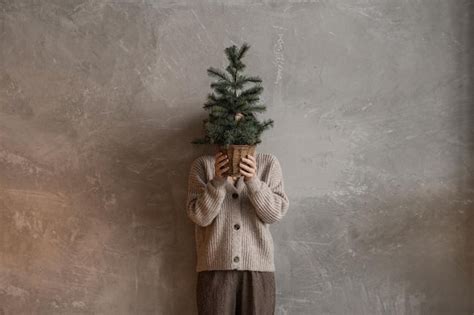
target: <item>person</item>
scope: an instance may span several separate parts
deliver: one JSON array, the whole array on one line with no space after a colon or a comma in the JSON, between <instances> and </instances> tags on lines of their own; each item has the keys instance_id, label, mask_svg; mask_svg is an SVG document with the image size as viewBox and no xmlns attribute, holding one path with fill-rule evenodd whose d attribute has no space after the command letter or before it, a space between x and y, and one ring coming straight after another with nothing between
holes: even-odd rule
<instances>
[{"instance_id":1,"label":"person","mask_svg":"<svg viewBox=\"0 0 474 315\"><path fill-rule=\"evenodd\" d=\"M274 251L273 239L269 227L273 223L279 222L287 213L289 206L289 200L284 188L282 168L275 155L268 153L259 153L240 158L240 177L223 176L229 168L229 160L226 154L218 152L214 155L204 155L197 158L191 164L188 181L187 214L189 218L195 225L195 237L197 260L196 269L197 273L196 296L198 314L214 315L255 314L261 315L274 314L276 294Z\"/></svg>"}]
</instances>

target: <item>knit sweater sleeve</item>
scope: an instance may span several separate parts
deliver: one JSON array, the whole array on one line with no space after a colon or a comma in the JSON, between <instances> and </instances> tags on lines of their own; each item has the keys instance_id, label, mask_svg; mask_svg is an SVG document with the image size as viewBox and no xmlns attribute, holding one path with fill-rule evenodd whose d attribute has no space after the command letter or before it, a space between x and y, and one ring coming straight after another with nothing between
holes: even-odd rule
<instances>
[{"instance_id":1,"label":"knit sweater sleeve","mask_svg":"<svg viewBox=\"0 0 474 315\"><path fill-rule=\"evenodd\" d=\"M283 173L278 159L273 155L271 161L269 168L268 183L259 179L256 175L246 182L249 192L249 198L255 209L258 216L263 222L271 224L279 221L284 217L288 210L289 206L289 199L284 190Z\"/></svg>"},{"instance_id":2,"label":"knit sweater sleeve","mask_svg":"<svg viewBox=\"0 0 474 315\"><path fill-rule=\"evenodd\" d=\"M225 188L226 178L214 178L206 182L206 177L205 162L200 158L196 158L191 164L188 180L188 191L186 207L187 209L187 216L196 224L200 226L206 226L211 224L214 219L219 213L226 194Z\"/></svg>"}]
</instances>

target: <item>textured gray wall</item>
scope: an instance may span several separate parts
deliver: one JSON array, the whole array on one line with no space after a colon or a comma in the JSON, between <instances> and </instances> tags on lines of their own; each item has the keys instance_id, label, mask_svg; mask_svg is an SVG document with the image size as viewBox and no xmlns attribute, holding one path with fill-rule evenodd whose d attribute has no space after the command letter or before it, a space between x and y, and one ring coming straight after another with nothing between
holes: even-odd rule
<instances>
[{"instance_id":1,"label":"textured gray wall","mask_svg":"<svg viewBox=\"0 0 474 315\"><path fill-rule=\"evenodd\" d=\"M193 227L185 214L186 184L190 160L213 150L188 143L201 132L202 108L211 81L206 74L207 66L225 66L224 47L248 41L252 46L246 59L249 73L261 76L264 81L264 101L269 108L262 117L275 119L275 127L266 133L257 151L274 153L281 161L291 208L283 221L271 227L275 242L277 274L277 314L472 314L474 310L473 248L474 200L474 121L472 74L473 2L457 0L372 1L368 0L302 1L130 1L0 0L0 314L195 314L195 259Z\"/></svg>"}]
</instances>

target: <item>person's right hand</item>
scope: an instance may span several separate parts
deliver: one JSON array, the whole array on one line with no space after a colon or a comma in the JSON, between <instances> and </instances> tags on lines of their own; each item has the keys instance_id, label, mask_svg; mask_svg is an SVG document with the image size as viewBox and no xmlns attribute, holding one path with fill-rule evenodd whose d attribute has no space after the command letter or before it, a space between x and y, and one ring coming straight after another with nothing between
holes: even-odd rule
<instances>
[{"instance_id":1,"label":"person's right hand","mask_svg":"<svg viewBox=\"0 0 474 315\"><path fill-rule=\"evenodd\" d=\"M215 156L215 172L214 176L217 178L224 178L223 173L225 173L229 168L229 160L226 154L223 154L220 150Z\"/></svg>"}]
</instances>

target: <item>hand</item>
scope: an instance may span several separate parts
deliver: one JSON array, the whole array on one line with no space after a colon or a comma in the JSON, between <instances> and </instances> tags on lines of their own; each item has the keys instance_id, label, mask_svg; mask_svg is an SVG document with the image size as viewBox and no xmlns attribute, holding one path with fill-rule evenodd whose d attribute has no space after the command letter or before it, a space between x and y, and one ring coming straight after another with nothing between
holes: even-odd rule
<instances>
[{"instance_id":1,"label":"hand","mask_svg":"<svg viewBox=\"0 0 474 315\"><path fill-rule=\"evenodd\" d=\"M249 180L255 176L256 176L256 172L257 168L256 161L255 157L251 155L247 155L247 158L243 157L242 156L241 161L239 165L240 167L240 174L244 176L244 181L245 181Z\"/></svg>"},{"instance_id":2,"label":"hand","mask_svg":"<svg viewBox=\"0 0 474 315\"><path fill-rule=\"evenodd\" d=\"M224 178L223 173L225 173L229 168L229 164L228 166L229 160L227 156L227 155L219 151L215 156L215 172L214 177L219 178Z\"/></svg>"}]
</instances>

